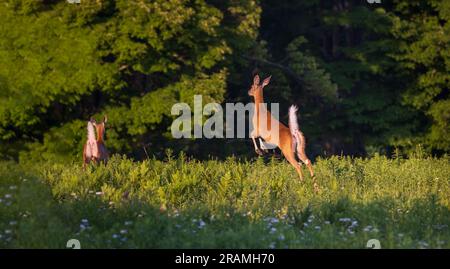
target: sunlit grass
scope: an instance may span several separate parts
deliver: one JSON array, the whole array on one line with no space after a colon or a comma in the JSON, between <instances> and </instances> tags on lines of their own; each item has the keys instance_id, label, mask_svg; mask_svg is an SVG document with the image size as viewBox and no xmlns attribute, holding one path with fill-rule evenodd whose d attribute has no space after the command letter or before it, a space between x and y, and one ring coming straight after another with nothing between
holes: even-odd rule
<instances>
[{"instance_id":1,"label":"sunlit grass","mask_svg":"<svg viewBox=\"0 0 450 269\"><path fill-rule=\"evenodd\" d=\"M365 248L368 239L379 239L382 248L450 248L450 163L448 157L432 158L390 159L379 156L368 159L357 159L337 157L317 160L314 166L321 193L314 193L311 179L307 175L304 182L299 182L294 169L284 161L273 160L265 163L262 159L247 161L230 158L224 161L203 161L189 160L183 156L165 161L151 160L136 162L115 155L106 166L89 167L85 172L78 163L69 165L46 163L25 165L8 162L0 163L0 248L65 248L67 240L74 238L80 240L82 248Z\"/></svg>"}]
</instances>

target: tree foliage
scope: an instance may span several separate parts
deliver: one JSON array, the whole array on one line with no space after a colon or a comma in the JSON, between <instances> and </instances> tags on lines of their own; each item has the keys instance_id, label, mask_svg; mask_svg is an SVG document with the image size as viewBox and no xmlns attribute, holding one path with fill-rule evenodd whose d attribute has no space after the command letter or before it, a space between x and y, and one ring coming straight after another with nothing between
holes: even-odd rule
<instances>
[{"instance_id":1,"label":"tree foliage","mask_svg":"<svg viewBox=\"0 0 450 269\"><path fill-rule=\"evenodd\" d=\"M150 147L153 154L161 153L166 148L221 156L251 152L251 145L241 140L226 141L176 140L170 139L171 107L176 102L192 103L194 94L202 94L205 102L250 102L246 93L254 73L273 74L272 82L264 94L268 102L281 102L281 121L286 121L287 108L292 102L300 106L300 123L308 139L309 151L316 155L344 153L362 155L376 151L390 153L395 146L406 151L421 144L429 151L437 153L449 152L450 146L449 56L450 4L446 1L383 1L382 5L353 0L324 1L216 0L82 0L80 4L71 4L64 0L5 0L0 5L0 156L45 159L70 159L79 156L85 135L85 122L92 116L99 118L104 114L108 114L107 143L112 152L124 153L140 158L145 157L143 148Z\"/></svg>"}]
</instances>

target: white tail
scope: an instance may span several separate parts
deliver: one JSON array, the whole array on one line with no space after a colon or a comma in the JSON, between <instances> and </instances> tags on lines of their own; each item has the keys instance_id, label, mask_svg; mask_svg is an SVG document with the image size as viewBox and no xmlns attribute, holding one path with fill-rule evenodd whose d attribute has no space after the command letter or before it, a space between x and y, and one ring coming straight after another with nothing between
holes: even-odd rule
<instances>
[{"instance_id":1,"label":"white tail","mask_svg":"<svg viewBox=\"0 0 450 269\"><path fill-rule=\"evenodd\" d=\"M289 119L289 128L291 132L292 135L295 136L295 134L299 129L296 113L298 111L298 107L294 105L291 105L289 109L289 115L288 113Z\"/></svg>"},{"instance_id":2,"label":"white tail","mask_svg":"<svg viewBox=\"0 0 450 269\"><path fill-rule=\"evenodd\" d=\"M87 127L87 138L90 143L92 143L96 141L94 125L93 124L91 121L89 121Z\"/></svg>"},{"instance_id":3,"label":"white tail","mask_svg":"<svg viewBox=\"0 0 450 269\"><path fill-rule=\"evenodd\" d=\"M305 138L299 127L296 112L297 114L298 108L298 107L294 105L292 105L289 109L289 128L292 135L294 139L293 148L296 152L299 159L306 164L310 162L305 153Z\"/></svg>"},{"instance_id":4,"label":"white tail","mask_svg":"<svg viewBox=\"0 0 450 269\"><path fill-rule=\"evenodd\" d=\"M97 143L95 135L95 131L93 123L90 121L89 120L87 127L87 140L86 147L85 151L86 157L90 158L95 157L93 158L98 158L98 150Z\"/></svg>"}]
</instances>

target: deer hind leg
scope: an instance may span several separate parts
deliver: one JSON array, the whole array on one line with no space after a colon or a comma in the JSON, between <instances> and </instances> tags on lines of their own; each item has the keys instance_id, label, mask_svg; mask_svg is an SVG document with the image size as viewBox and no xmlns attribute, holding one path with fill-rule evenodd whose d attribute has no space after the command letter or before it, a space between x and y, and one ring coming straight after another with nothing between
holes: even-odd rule
<instances>
[{"instance_id":1,"label":"deer hind leg","mask_svg":"<svg viewBox=\"0 0 450 269\"><path fill-rule=\"evenodd\" d=\"M293 137L296 141L296 148L297 156L307 167L309 171L312 178L314 178L314 173L311 162L307 156L304 149L304 144L301 143L305 143L303 134L299 131Z\"/></svg>"},{"instance_id":2,"label":"deer hind leg","mask_svg":"<svg viewBox=\"0 0 450 269\"><path fill-rule=\"evenodd\" d=\"M314 172L313 170L311 161L307 158L303 159L300 160L307 166L307 167L309 171L312 178L314 178ZM301 157L299 156L298 156L299 158Z\"/></svg>"},{"instance_id":3,"label":"deer hind leg","mask_svg":"<svg viewBox=\"0 0 450 269\"><path fill-rule=\"evenodd\" d=\"M283 154L288 161L296 170L298 174L301 181L303 181L303 175L300 164L299 164L295 158L294 152L292 150L286 149L281 149Z\"/></svg>"}]
</instances>

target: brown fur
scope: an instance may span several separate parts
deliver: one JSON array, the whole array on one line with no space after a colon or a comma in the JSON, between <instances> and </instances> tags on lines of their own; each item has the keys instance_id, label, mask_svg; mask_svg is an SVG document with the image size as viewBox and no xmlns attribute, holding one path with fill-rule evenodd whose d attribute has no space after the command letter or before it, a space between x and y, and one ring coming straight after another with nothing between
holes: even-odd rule
<instances>
[{"instance_id":1,"label":"brown fur","mask_svg":"<svg viewBox=\"0 0 450 269\"><path fill-rule=\"evenodd\" d=\"M255 139L259 137L265 140L266 143L274 144L279 147L286 160L295 168L301 181L303 181L303 175L300 164L297 161L295 157L296 143L290 129L285 125L274 118L264 105L263 92L263 88L270 83L270 77L265 79L263 83L259 86L259 76L256 75L252 86L248 93L251 96L253 96L255 105L255 111L252 119L253 123L254 129L251 135L256 151L259 155L261 153L257 146ZM298 137L301 143L297 143L297 152L299 159L303 161L307 166L314 181L314 187L317 192L318 186L315 180L311 162L309 160L304 152L305 142L303 134L299 131L298 133ZM266 130L262 130L261 125L266 120ZM274 124L275 132L271 130L272 123ZM276 131L276 130L278 130L278 136Z\"/></svg>"},{"instance_id":2,"label":"brown fur","mask_svg":"<svg viewBox=\"0 0 450 269\"><path fill-rule=\"evenodd\" d=\"M95 146L97 147L97 152L96 156L93 156L89 157L87 153L88 146L88 141L86 141L86 142L83 149L83 167L84 167L92 161L95 163L99 163L102 162L105 164L107 163L109 158L109 154L106 147L104 142L105 126L107 120L106 115L101 123L97 124L92 118L91 121L93 123L96 130L97 137Z\"/></svg>"}]
</instances>

